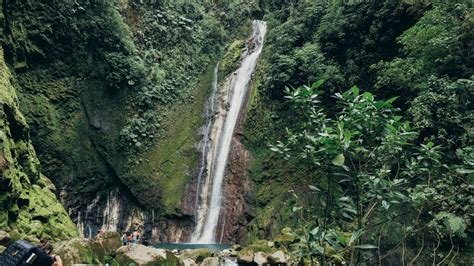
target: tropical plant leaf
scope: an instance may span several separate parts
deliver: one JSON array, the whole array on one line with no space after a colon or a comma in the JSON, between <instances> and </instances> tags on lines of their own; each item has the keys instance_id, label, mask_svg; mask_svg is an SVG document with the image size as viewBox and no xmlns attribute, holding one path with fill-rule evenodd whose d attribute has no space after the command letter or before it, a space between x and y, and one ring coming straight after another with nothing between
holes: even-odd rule
<instances>
[{"instance_id":1,"label":"tropical plant leaf","mask_svg":"<svg viewBox=\"0 0 474 266\"><path fill-rule=\"evenodd\" d=\"M345 158L343 154L342 153L338 155L332 160L332 164L336 166L343 166L345 162Z\"/></svg>"},{"instance_id":2,"label":"tropical plant leaf","mask_svg":"<svg viewBox=\"0 0 474 266\"><path fill-rule=\"evenodd\" d=\"M378 247L374 245L368 244L364 244L360 245L354 247L356 248L359 249L377 249Z\"/></svg>"}]
</instances>

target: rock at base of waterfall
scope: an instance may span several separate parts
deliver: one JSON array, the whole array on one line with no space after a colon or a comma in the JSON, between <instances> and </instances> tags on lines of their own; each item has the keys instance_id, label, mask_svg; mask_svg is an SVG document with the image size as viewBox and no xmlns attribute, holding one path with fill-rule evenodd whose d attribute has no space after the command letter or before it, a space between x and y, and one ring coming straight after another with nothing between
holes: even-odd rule
<instances>
[{"instance_id":1,"label":"rock at base of waterfall","mask_svg":"<svg viewBox=\"0 0 474 266\"><path fill-rule=\"evenodd\" d=\"M6 231L0 230L0 245L4 246L8 246L11 240L10 236Z\"/></svg>"},{"instance_id":2,"label":"rock at base of waterfall","mask_svg":"<svg viewBox=\"0 0 474 266\"><path fill-rule=\"evenodd\" d=\"M239 253L238 258L238 262L241 263L252 263L254 259L254 251L250 249L245 249L240 252Z\"/></svg>"},{"instance_id":3,"label":"rock at base of waterfall","mask_svg":"<svg viewBox=\"0 0 474 266\"><path fill-rule=\"evenodd\" d=\"M141 245L140 244L133 245L123 246L116 251L116 259L119 265L128 265L134 263L140 266L143 265L161 265L166 263L172 265L179 265L179 259L170 252L170 251L162 249L158 249Z\"/></svg>"},{"instance_id":4,"label":"rock at base of waterfall","mask_svg":"<svg viewBox=\"0 0 474 266\"><path fill-rule=\"evenodd\" d=\"M240 251L242 248L241 246L237 244L233 244L231 247L231 249L236 251Z\"/></svg>"},{"instance_id":5,"label":"rock at base of waterfall","mask_svg":"<svg viewBox=\"0 0 474 266\"><path fill-rule=\"evenodd\" d=\"M186 258L188 259L183 259L181 262L183 266L197 266L196 262L192 259L190 258Z\"/></svg>"},{"instance_id":6,"label":"rock at base of waterfall","mask_svg":"<svg viewBox=\"0 0 474 266\"><path fill-rule=\"evenodd\" d=\"M256 264L261 265L268 263L267 255L265 253L261 252L256 252L254 255L254 260L253 260Z\"/></svg>"},{"instance_id":7,"label":"rock at base of waterfall","mask_svg":"<svg viewBox=\"0 0 474 266\"><path fill-rule=\"evenodd\" d=\"M231 248L232 249L225 249L221 251L219 255L222 257L237 257L238 253L237 251Z\"/></svg>"},{"instance_id":8,"label":"rock at base of waterfall","mask_svg":"<svg viewBox=\"0 0 474 266\"><path fill-rule=\"evenodd\" d=\"M180 257L182 259L188 259L188 258L192 259L197 263L201 263L205 258L212 257L214 254L214 252L208 249L203 249L188 249L181 252Z\"/></svg>"},{"instance_id":9,"label":"rock at base of waterfall","mask_svg":"<svg viewBox=\"0 0 474 266\"><path fill-rule=\"evenodd\" d=\"M53 244L53 249L52 253L60 256L64 264L64 265L85 264L94 264L101 261L104 261L105 256L107 255L102 245L96 241L88 239L72 239L67 241L63 241Z\"/></svg>"},{"instance_id":10,"label":"rock at base of waterfall","mask_svg":"<svg viewBox=\"0 0 474 266\"><path fill-rule=\"evenodd\" d=\"M277 251L273 253L268 256L268 262L271 264L286 264L287 262L287 258L284 252L280 250Z\"/></svg>"},{"instance_id":11,"label":"rock at base of waterfall","mask_svg":"<svg viewBox=\"0 0 474 266\"><path fill-rule=\"evenodd\" d=\"M201 266L215 266L222 265L220 261L220 258L218 257L207 257L209 258L205 258L200 265Z\"/></svg>"},{"instance_id":12,"label":"rock at base of waterfall","mask_svg":"<svg viewBox=\"0 0 474 266\"><path fill-rule=\"evenodd\" d=\"M104 248L106 252L107 253L111 253L113 252L122 246L122 242L120 234L117 232L108 231L101 234L100 234L96 237L96 241L98 241Z\"/></svg>"}]
</instances>

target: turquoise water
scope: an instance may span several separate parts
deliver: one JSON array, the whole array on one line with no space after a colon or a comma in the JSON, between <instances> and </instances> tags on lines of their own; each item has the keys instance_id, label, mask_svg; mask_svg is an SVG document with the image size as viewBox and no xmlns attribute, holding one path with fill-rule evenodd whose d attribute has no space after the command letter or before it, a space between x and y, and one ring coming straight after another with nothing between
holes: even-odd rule
<instances>
[{"instance_id":1,"label":"turquoise water","mask_svg":"<svg viewBox=\"0 0 474 266\"><path fill-rule=\"evenodd\" d=\"M153 244L152 246L159 249L165 249L172 250L177 249L175 250L195 249L206 248L215 251L222 251L222 250L230 248L231 244L208 244L188 243L159 243L157 244Z\"/></svg>"}]
</instances>

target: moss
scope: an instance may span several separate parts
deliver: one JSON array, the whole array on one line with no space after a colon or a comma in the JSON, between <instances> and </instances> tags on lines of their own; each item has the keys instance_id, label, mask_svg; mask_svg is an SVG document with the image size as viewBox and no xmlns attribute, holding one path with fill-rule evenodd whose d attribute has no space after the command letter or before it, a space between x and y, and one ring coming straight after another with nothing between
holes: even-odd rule
<instances>
[{"instance_id":1,"label":"moss","mask_svg":"<svg viewBox=\"0 0 474 266\"><path fill-rule=\"evenodd\" d=\"M220 72L222 77L225 77L231 73L238 69L240 63L240 59L242 52L242 51L245 47L245 41L243 40L236 40L231 43L227 49L227 50L221 61L219 68L219 72Z\"/></svg>"},{"instance_id":2,"label":"moss","mask_svg":"<svg viewBox=\"0 0 474 266\"><path fill-rule=\"evenodd\" d=\"M267 253L272 251L272 248L269 246L268 241L264 240L255 240L253 244L249 245L242 250L248 249L251 250L255 252L263 252Z\"/></svg>"},{"instance_id":3,"label":"moss","mask_svg":"<svg viewBox=\"0 0 474 266\"><path fill-rule=\"evenodd\" d=\"M205 258L212 257L214 253L211 250L207 249L196 249L192 250L186 250L182 252L180 256L182 260L183 259L187 259L189 258L193 260L197 263L201 263Z\"/></svg>"},{"instance_id":4,"label":"moss","mask_svg":"<svg viewBox=\"0 0 474 266\"><path fill-rule=\"evenodd\" d=\"M39 161L29 138L29 129L23 116L19 111L18 102L15 89L10 82L12 78L3 58L3 50L0 51L0 154L3 162L1 167L0 188L0 217L7 218L1 220L0 225L4 227L17 228L19 237L30 235L36 237L46 236L56 239L72 237L77 235L76 228L50 188L51 183L45 176L41 175Z\"/></svg>"},{"instance_id":5,"label":"moss","mask_svg":"<svg viewBox=\"0 0 474 266\"><path fill-rule=\"evenodd\" d=\"M59 242L54 245L53 252L61 257L63 261L64 265L85 264L103 264L106 258L106 251L104 247L100 242L92 240L78 239L71 239L73 240Z\"/></svg>"},{"instance_id":6,"label":"moss","mask_svg":"<svg viewBox=\"0 0 474 266\"><path fill-rule=\"evenodd\" d=\"M144 158L130 175L145 178L146 182L140 181L147 191L160 191L161 197L160 206L163 206L163 215L179 215L181 201L185 187L190 178L192 169L196 169L198 162L197 151L194 146L198 139L197 133L199 128L204 124L203 113L203 107L209 95L211 89L213 69L211 66L202 77L199 82L192 91L188 101L184 102L169 110L163 121L162 125L164 129L161 137L149 151L145 153ZM150 203L154 203L147 200Z\"/></svg>"},{"instance_id":7,"label":"moss","mask_svg":"<svg viewBox=\"0 0 474 266\"><path fill-rule=\"evenodd\" d=\"M271 99L266 91L263 91L265 87L265 78L268 71L268 66L266 58L262 56L253 79L252 87L248 107L248 111L244 127L244 144L252 153L254 157L251 168L251 177L255 184L254 192L256 201L255 208L255 217L250 223L247 228L246 242L251 243L260 238L266 238L270 239L279 234L283 227L293 223L294 218L287 202L289 188L287 183L284 183L285 170L280 168L277 162L268 148L268 144L274 144L275 139L282 135L287 125L285 125L277 114L281 116L285 115L284 107L279 103Z\"/></svg>"}]
</instances>

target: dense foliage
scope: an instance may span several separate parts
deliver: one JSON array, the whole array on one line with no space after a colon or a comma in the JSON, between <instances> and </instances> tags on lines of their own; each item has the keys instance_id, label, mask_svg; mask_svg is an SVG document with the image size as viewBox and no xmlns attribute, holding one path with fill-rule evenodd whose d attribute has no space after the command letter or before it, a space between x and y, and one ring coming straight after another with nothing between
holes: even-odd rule
<instances>
[{"instance_id":1,"label":"dense foliage","mask_svg":"<svg viewBox=\"0 0 474 266\"><path fill-rule=\"evenodd\" d=\"M260 185L257 192L257 215L251 228L260 237L270 234L278 237L278 231L289 225L283 232L299 240L289 246L298 256L320 261L390 263L447 263L455 260L466 261L472 238L473 164L472 160L473 36L472 4L462 0L449 4L443 1L416 3L392 1L377 1L347 4L339 3L295 2L277 4L263 1L270 26L264 58L255 87L260 91L254 98L246 128L247 143L257 157L253 173L255 181ZM280 200L286 200L291 208L278 208ZM367 89L387 100L381 100L363 89ZM289 192L274 183L292 187ZM273 198L262 195L271 191ZM303 84L313 84L292 89ZM271 146L270 152L264 143ZM358 85L347 91L351 85Z\"/></svg>"}]
</instances>

